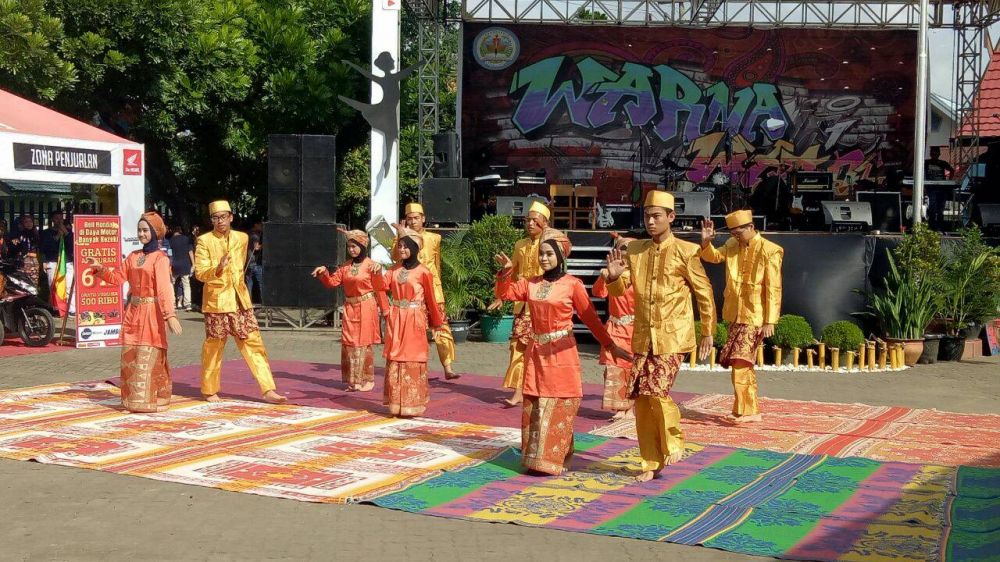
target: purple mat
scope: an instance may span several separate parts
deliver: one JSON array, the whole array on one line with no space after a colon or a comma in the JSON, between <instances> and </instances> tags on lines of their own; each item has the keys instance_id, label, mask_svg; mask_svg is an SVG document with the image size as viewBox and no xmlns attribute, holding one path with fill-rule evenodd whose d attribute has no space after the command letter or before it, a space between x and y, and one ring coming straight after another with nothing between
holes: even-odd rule
<instances>
[{"instance_id":1,"label":"purple mat","mask_svg":"<svg viewBox=\"0 0 1000 562\"><path fill-rule=\"evenodd\" d=\"M509 396L509 391L502 388L502 378L498 377L466 374L456 381L445 382L443 372L430 371L430 402L424 416L435 419L475 423L497 427L520 427L521 408L502 408L502 399ZM376 367L376 388L368 393L346 392L338 365L295 361L270 361L279 392L287 396L295 404L317 407L364 410L379 413L387 411L382 403L383 369ZM260 392L243 360L231 360L224 364L221 396L249 400L260 400ZM602 386L597 384L584 384L584 396L575 424L575 432L586 432L608 423L612 413L601 411ZM175 395L200 397L200 365L190 365L172 369ZM687 393L676 393L674 400L683 401L695 396Z\"/></svg>"}]
</instances>

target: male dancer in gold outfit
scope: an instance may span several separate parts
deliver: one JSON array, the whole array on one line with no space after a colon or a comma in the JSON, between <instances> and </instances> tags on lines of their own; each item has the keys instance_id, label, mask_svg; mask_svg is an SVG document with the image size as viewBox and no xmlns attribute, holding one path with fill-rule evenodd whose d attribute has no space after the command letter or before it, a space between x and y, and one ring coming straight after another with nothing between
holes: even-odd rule
<instances>
[{"instance_id":1,"label":"male dancer in gold outfit","mask_svg":"<svg viewBox=\"0 0 1000 562\"><path fill-rule=\"evenodd\" d=\"M757 349L764 338L772 336L779 317L782 294L782 267L783 248L763 238L755 229L751 210L741 210L726 215L726 225L731 236L719 250L712 245L715 234L714 223L710 220L703 221L701 240L701 257L709 263L720 263L725 261L726 283L722 316L730 324L729 335L720 355L720 365L730 368L734 390L734 403L730 421L737 423L756 422L762 419L758 403L757 385L754 367Z\"/></svg>"},{"instance_id":2,"label":"male dancer in gold outfit","mask_svg":"<svg viewBox=\"0 0 1000 562\"><path fill-rule=\"evenodd\" d=\"M697 350L702 359L708 355L712 346L716 315L712 288L699 256L699 245L677 239L669 229L675 217L673 195L655 190L648 193L644 203L644 222L651 239L631 242L625 251L614 249L608 257L608 293L622 297L629 286L633 287L635 299L635 319L632 347L635 357L631 372L637 432L643 470L636 479L647 481L657 476L664 467L682 459L684 448L683 434L680 428L680 412L669 395L685 353ZM698 303L702 334L696 346L692 293Z\"/></svg>"},{"instance_id":3,"label":"male dancer in gold outfit","mask_svg":"<svg viewBox=\"0 0 1000 562\"><path fill-rule=\"evenodd\" d=\"M438 305L442 318L446 318L445 309L445 298L441 278L441 235L426 231L424 227L426 219L423 208L420 203L413 202L406 205L404 220L406 226L422 236L423 244L418 254L418 261L430 270L433 276L434 300ZM456 357L454 338L449 326L446 322L439 330L435 331L434 340L440 361L444 369L446 379L451 380L459 378L452 368L452 364Z\"/></svg>"},{"instance_id":4,"label":"male dancer in gold outfit","mask_svg":"<svg viewBox=\"0 0 1000 562\"><path fill-rule=\"evenodd\" d=\"M551 214L549 208L535 200L529 208L525 223L526 236L515 243L511 259L513 264L512 281L540 276L544 272L538 260L538 256L541 233L548 227ZM509 398L504 400L506 407L512 407L521 403L523 398L524 353L533 333L531 327L530 312L525 302L515 302L514 307L515 318L510 343L510 359L503 383L503 387L513 389L515 393ZM488 310L496 310L502 306L502 301L496 300L488 306Z\"/></svg>"},{"instance_id":5,"label":"male dancer in gold outfit","mask_svg":"<svg viewBox=\"0 0 1000 562\"><path fill-rule=\"evenodd\" d=\"M216 201L208 205L213 231L197 237L194 268L196 278L204 284L202 309L205 319L206 339L203 345L201 391L206 400L212 402L219 401L221 366L226 340L230 335L235 338L237 346L259 386L265 401L276 404L286 403L287 399L276 391L266 352L254 313L250 295L245 283L244 266L246 262L248 235L231 229L233 215L228 201Z\"/></svg>"}]
</instances>

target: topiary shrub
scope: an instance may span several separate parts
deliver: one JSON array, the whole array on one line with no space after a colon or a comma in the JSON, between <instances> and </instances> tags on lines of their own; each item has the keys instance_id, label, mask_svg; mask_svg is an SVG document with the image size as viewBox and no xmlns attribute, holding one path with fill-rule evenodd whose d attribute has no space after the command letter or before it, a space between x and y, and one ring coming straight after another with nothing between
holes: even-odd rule
<instances>
[{"instance_id":1,"label":"topiary shrub","mask_svg":"<svg viewBox=\"0 0 1000 562\"><path fill-rule=\"evenodd\" d=\"M806 348L814 343L815 338L811 327L806 319L801 316L793 315L783 315L779 320L775 327L775 332L772 338L769 339L769 343L784 348Z\"/></svg>"},{"instance_id":2,"label":"topiary shrub","mask_svg":"<svg viewBox=\"0 0 1000 562\"><path fill-rule=\"evenodd\" d=\"M857 350L865 340L862 330L855 324L849 321L838 321L830 324L823 329L821 337L821 341L829 348L838 348L845 351L850 350Z\"/></svg>"},{"instance_id":3,"label":"topiary shrub","mask_svg":"<svg viewBox=\"0 0 1000 562\"><path fill-rule=\"evenodd\" d=\"M714 340L713 344L717 347L722 347L728 339L728 323L725 321L721 321L716 324L715 332L713 336ZM696 338L700 339L701 335L701 321L695 321L695 330Z\"/></svg>"}]
</instances>

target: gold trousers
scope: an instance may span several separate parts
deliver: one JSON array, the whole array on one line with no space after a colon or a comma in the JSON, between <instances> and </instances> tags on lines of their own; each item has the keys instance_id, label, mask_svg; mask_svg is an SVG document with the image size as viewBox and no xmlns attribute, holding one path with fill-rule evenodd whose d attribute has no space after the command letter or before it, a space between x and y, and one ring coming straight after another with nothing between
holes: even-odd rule
<instances>
[{"instance_id":1,"label":"gold trousers","mask_svg":"<svg viewBox=\"0 0 1000 562\"><path fill-rule=\"evenodd\" d=\"M516 340L511 340L510 345L510 356L509 365L503 383L504 388L520 390L523 386L523 382L525 366L525 359L524 354L526 350L526 345Z\"/></svg>"},{"instance_id":2,"label":"gold trousers","mask_svg":"<svg viewBox=\"0 0 1000 562\"><path fill-rule=\"evenodd\" d=\"M443 367L447 368L452 364L456 357L455 344L453 336L449 326L444 324L434 338L434 342L437 349L439 359Z\"/></svg>"},{"instance_id":3,"label":"gold trousers","mask_svg":"<svg viewBox=\"0 0 1000 562\"><path fill-rule=\"evenodd\" d=\"M262 394L276 388L268 361L268 357L259 331L252 331L245 340L235 338L237 346L252 374L260 387ZM202 395L207 396L217 394L220 389L221 369L223 356L227 338L206 338L203 345L202 356L202 368L201 391Z\"/></svg>"},{"instance_id":4,"label":"gold trousers","mask_svg":"<svg viewBox=\"0 0 1000 562\"><path fill-rule=\"evenodd\" d=\"M751 366L737 367L733 366L731 370L734 393L733 414L737 416L754 415L760 414L758 400L757 383L754 368Z\"/></svg>"},{"instance_id":5,"label":"gold trousers","mask_svg":"<svg viewBox=\"0 0 1000 562\"><path fill-rule=\"evenodd\" d=\"M643 471L657 471L664 468L666 457L683 450L684 446L683 433L679 426L681 417L680 411L671 398L639 395L635 402L636 427Z\"/></svg>"}]
</instances>

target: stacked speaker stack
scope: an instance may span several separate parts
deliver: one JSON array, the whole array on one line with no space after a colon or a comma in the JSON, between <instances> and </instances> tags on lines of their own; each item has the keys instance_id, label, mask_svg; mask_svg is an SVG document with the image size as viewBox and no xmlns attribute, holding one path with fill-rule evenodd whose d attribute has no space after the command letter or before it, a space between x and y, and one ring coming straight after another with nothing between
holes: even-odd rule
<instances>
[{"instance_id":1,"label":"stacked speaker stack","mask_svg":"<svg viewBox=\"0 0 1000 562\"><path fill-rule=\"evenodd\" d=\"M337 231L335 182L336 174L335 137L319 135L271 135L269 139L268 160L268 217L264 225L262 302L265 306L297 308L331 308L339 305L341 291L330 291L310 275L315 266L338 264L344 260L346 239Z\"/></svg>"},{"instance_id":2,"label":"stacked speaker stack","mask_svg":"<svg viewBox=\"0 0 1000 562\"><path fill-rule=\"evenodd\" d=\"M470 187L468 179L462 178L459 159L460 155L458 136L455 132L448 132L433 135L434 163L431 171L433 177L422 181L422 202L428 223L445 224L454 224L468 223L470 219Z\"/></svg>"}]
</instances>

